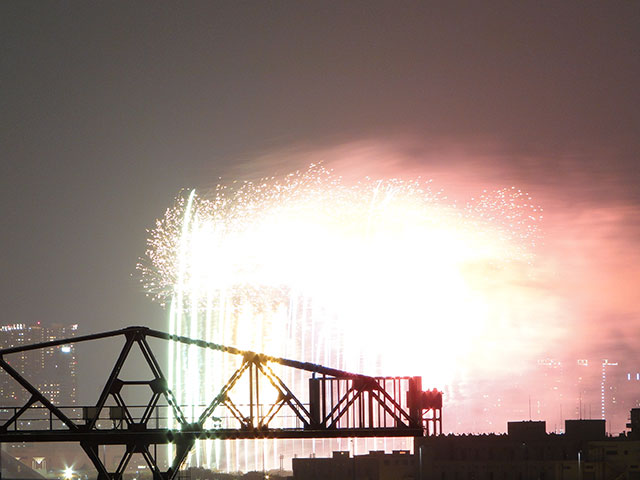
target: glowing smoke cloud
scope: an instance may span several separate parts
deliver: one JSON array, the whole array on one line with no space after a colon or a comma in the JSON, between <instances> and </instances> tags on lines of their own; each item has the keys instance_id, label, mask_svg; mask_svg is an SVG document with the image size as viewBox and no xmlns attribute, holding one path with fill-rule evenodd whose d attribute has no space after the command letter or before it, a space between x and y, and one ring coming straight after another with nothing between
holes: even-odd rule
<instances>
[{"instance_id":1,"label":"glowing smoke cloud","mask_svg":"<svg viewBox=\"0 0 640 480\"><path fill-rule=\"evenodd\" d=\"M271 179L218 187L210 195L200 196L193 191L181 195L150 232L147 253L138 266L146 291L161 303L170 305L170 331L178 334L373 375L423 375L426 387L444 387L467 361L472 345L492 327L496 285L506 284L532 261L541 212L525 194L515 189L487 192L460 207L425 182L391 179L347 185L325 168L313 165L306 171L289 175L282 180ZM176 346L170 353L170 380L181 404L196 405L206 403L230 374L193 349ZM192 464L230 469L259 467L259 462L248 462L249 447L198 446ZM277 464L275 448L268 463Z\"/></svg>"}]
</instances>

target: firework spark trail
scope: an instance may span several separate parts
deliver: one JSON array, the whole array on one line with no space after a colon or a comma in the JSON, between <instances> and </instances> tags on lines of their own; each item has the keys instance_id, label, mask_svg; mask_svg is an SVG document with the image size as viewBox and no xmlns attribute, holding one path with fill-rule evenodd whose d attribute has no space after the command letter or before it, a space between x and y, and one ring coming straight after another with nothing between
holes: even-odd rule
<instances>
[{"instance_id":1,"label":"firework spark trail","mask_svg":"<svg viewBox=\"0 0 640 480\"><path fill-rule=\"evenodd\" d=\"M227 186L221 185L204 198L192 192L181 195L149 232L148 247L138 266L146 293L164 305L170 304L170 331L236 346L374 375L423 375L430 386L442 387L451 381L468 348L489 328L491 295L486 285L509 281L513 270L532 262L542 212L526 194L514 188L484 193L460 207L441 192L432 190L431 182L365 179L354 185L344 185L340 178L321 166L316 165L278 180L273 178ZM230 372L210 367L212 358L176 346L170 353L172 389L178 392L180 403L197 404L212 396L203 379L219 385ZM258 462L247 464L247 457L257 457L258 447L245 444L221 453L219 443L199 447L193 463L210 467L259 468ZM439 339L424 346L430 336ZM277 464L276 451L270 461Z\"/></svg>"}]
</instances>

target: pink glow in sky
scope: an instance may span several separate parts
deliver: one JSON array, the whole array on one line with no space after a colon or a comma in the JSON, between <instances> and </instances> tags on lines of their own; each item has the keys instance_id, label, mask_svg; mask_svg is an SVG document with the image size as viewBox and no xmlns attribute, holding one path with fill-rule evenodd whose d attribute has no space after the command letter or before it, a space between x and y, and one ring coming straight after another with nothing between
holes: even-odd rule
<instances>
[{"instance_id":1,"label":"pink glow in sky","mask_svg":"<svg viewBox=\"0 0 640 480\"><path fill-rule=\"evenodd\" d=\"M497 309L504 308L511 326L506 337L497 328L478 338L477 344L469 347L467 368L459 368L457 377L446 388L449 410L445 430L460 431L500 431L507 420L529 418L529 402L532 406L531 417L547 421L548 430L560 429L564 418L599 417L603 409L600 394L601 363L606 359L620 364L611 371L605 403L617 396L616 405L605 404L609 432L622 432L628 411L640 400L635 385L618 385L618 380L640 370L640 359L631 353L640 347L640 306L637 280L640 276L640 253L638 249L640 209L624 195L611 177L582 170L579 162L560 158L557 169L549 169L550 159L533 159L511 163L505 154L494 154L495 145L463 150L446 145L431 149L417 148L407 141L383 143L363 141L325 149L302 148L267 154L250 164L259 171L262 165L287 165L321 161L346 179L367 176L374 178L396 177L433 179L433 188L442 190L461 204L487 190L515 187L529 193L535 203L543 207L542 240L535 248L535 259L527 269L498 284L488 284L486 288ZM577 360L588 360L589 366L580 371ZM499 319L501 313L497 310L492 313Z\"/></svg>"}]
</instances>

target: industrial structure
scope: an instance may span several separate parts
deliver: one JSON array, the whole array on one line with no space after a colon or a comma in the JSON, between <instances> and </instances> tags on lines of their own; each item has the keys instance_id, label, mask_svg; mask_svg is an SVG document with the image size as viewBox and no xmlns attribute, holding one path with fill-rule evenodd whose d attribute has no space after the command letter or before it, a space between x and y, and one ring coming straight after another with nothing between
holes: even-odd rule
<instances>
[{"instance_id":1,"label":"industrial structure","mask_svg":"<svg viewBox=\"0 0 640 480\"><path fill-rule=\"evenodd\" d=\"M41 442L73 442L79 444L96 468L99 480L120 480L133 455L142 454L155 480L173 480L197 439L405 437L422 437L442 434L442 393L436 390L422 391L421 377L372 377L343 371L315 364L280 358L165 333L144 327L131 327L119 330L0 349L0 366L27 394L23 405L0 409L0 443ZM12 359L31 352L106 338L122 338L123 345L96 403L92 405L67 409L53 401L16 369ZM236 356L239 366L208 404L197 410L180 405L149 343L150 339L173 342ZM144 378L125 379L122 375L124 365L135 347L139 350L148 368L138 368L137 373L146 370L150 373ZM124 453L115 470L109 471L98 453L103 445L124 446ZM299 374L308 376L307 389L301 392L284 383L277 371L286 368L295 369ZM123 392L130 387L148 387L150 396L148 403L140 407L127 402ZM167 470L161 471L157 461L157 445L173 445L173 458ZM283 420L284 416L295 417L295 425Z\"/></svg>"}]
</instances>

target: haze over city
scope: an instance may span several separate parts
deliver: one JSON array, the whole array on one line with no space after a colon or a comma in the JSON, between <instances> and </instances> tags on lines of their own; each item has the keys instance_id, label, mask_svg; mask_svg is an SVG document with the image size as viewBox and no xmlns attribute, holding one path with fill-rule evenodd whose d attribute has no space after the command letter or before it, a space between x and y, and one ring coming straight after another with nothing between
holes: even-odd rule
<instances>
[{"instance_id":1,"label":"haze over city","mask_svg":"<svg viewBox=\"0 0 640 480\"><path fill-rule=\"evenodd\" d=\"M485 196L493 201L505 192L522 194L498 213L485 206L474 211L494 216L512 232L509 214L523 206L535 209L535 236L520 242L525 254L500 271L492 258L465 258L465 280L471 276L487 316L477 332L469 332L478 311L464 310L455 291L443 297L429 267L444 246L423 241L423 276L412 277L412 299L405 304L396 296L398 318L364 326L376 349L393 340L393 353L411 346L411 363L394 362L392 372L384 369L384 357L372 352L385 375L423 375L423 386L444 390L444 432L504 432L507 420L546 420L548 430L560 429L563 418L602 418L602 372L630 382L640 370L640 188L640 2L493 2L217 2L3 3L0 7L2 80L0 111L2 155L2 324L78 325L79 335L141 324L160 330L169 330L169 309L147 296L137 265L146 255L150 233L178 197L185 199L193 189L203 198L215 198L217 184L232 189L246 182L275 184L320 164L351 196L355 185L395 182L405 186L417 182L438 194L438 207L463 210ZM78 403L93 401L102 381L96 374L107 347L95 352L78 348ZM640 400L638 380L611 393L620 406L606 428L614 434L623 430L628 412ZM448 304L462 312L444 335L432 335ZM335 211L351 208L333 205L332 183L325 182L326 204ZM376 309L383 295L370 295ZM241 346L258 350L270 344ZM336 266L336 278L348 276ZM319 241L310 255L323 250ZM423 324L407 320L413 313ZM319 362L320 357L293 359ZM426 315L437 300L443 303Z\"/></svg>"}]
</instances>

